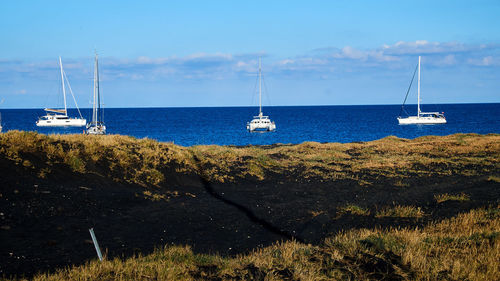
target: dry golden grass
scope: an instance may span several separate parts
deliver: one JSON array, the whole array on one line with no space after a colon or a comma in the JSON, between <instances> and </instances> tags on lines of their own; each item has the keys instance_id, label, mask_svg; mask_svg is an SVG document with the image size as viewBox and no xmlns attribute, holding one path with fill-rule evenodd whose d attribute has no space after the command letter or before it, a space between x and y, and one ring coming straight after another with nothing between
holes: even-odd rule
<instances>
[{"instance_id":1,"label":"dry golden grass","mask_svg":"<svg viewBox=\"0 0 500 281\"><path fill-rule=\"evenodd\" d=\"M417 218L423 217L425 214L421 209L420 207L408 206L404 206L396 205L398 206L391 207L387 207L380 210L376 213L375 217L386 217Z\"/></svg>"},{"instance_id":2,"label":"dry golden grass","mask_svg":"<svg viewBox=\"0 0 500 281\"><path fill-rule=\"evenodd\" d=\"M53 173L53 166L64 165L78 173L95 173L110 176L116 180L148 186L160 186L170 181L172 174L178 173L191 175L198 174L213 182L235 182L242 179L265 180L267 175L276 174L293 177L297 181L311 181L351 180L366 186L377 184L381 179L396 186L408 186L408 180L417 177L488 176L491 181L498 180L500 167L500 135L494 134L487 135L461 134L440 137L434 136L422 137L412 140L389 137L380 140L364 143L323 143L307 142L296 145L281 145L265 147L235 147L208 145L185 147L149 140L117 135L97 136L75 135L45 135L29 132L10 131L0 135L0 157L4 157L42 177L46 177Z\"/></svg>"},{"instance_id":3,"label":"dry golden grass","mask_svg":"<svg viewBox=\"0 0 500 281\"><path fill-rule=\"evenodd\" d=\"M321 181L350 180L369 187L381 181L404 187L407 181L418 178L461 176L486 178L492 182L499 182L500 135L486 135L462 134L440 137L430 136L409 140L390 137L371 142L343 144L335 143L322 144L311 142L291 146L247 147L201 146L183 147L167 143L116 135L100 136L68 135L43 135L31 132L11 131L0 135L0 157L44 179L64 167L78 173L95 173L121 181L147 186L161 186L175 182L175 175L198 174L213 182L230 182L246 179L265 180L270 173L277 173L298 181L313 179ZM496 208L475 210L448 220L431 224L422 229L364 229L345 232L325 240L324 245L314 246L293 242L284 242L233 258L194 254L189 247L166 247L146 256L138 256L126 259L106 259L103 263L94 260L82 266L60 270L53 274L36 275L35 280L201 280L205 279L240 280L256 279L275 280L330 280L341 279L362 280L392 278L415 280L496 280L500 274L500 209ZM420 208L397 206L376 212L375 217L418 217L424 215ZM370 211L354 204L339 208L339 214L370 215ZM167 200L178 193L164 191L158 192L147 191L140 195L152 200ZM465 200L466 195L436 195L436 200Z\"/></svg>"},{"instance_id":4,"label":"dry golden grass","mask_svg":"<svg viewBox=\"0 0 500 281\"><path fill-rule=\"evenodd\" d=\"M258 249L251 253L233 258L226 258L216 255L194 254L189 247L175 246L157 250L150 255L133 257L125 260L117 259L106 259L102 262L94 260L77 267L62 269L53 274L43 274L35 276L33 280L204 280L212 279L221 280L248 280L252 279L275 280L369 280L378 279L421 280L497 280L500 275L500 205L494 208L473 210L450 219L431 224L423 229L391 229L387 230L363 229L346 232L327 239L321 246L307 245L292 241L279 243L269 247Z\"/></svg>"},{"instance_id":5,"label":"dry golden grass","mask_svg":"<svg viewBox=\"0 0 500 281\"><path fill-rule=\"evenodd\" d=\"M45 177L53 172L53 167L59 165L65 165L75 172L80 173L88 173L105 174L119 181L156 186L166 181L166 172L184 172L193 171L193 161L190 153L186 148L167 143L162 143L148 139L138 140L132 137L116 135L98 136L74 135L45 135L29 132L10 131L0 136L0 155L20 165L27 160L33 160L28 168L38 171L39 177Z\"/></svg>"},{"instance_id":6,"label":"dry golden grass","mask_svg":"<svg viewBox=\"0 0 500 281\"><path fill-rule=\"evenodd\" d=\"M470 200L470 196L464 193L456 194L450 194L446 193L444 194L438 194L434 196L434 200L435 199L437 203L440 203L448 201L459 201L461 202Z\"/></svg>"}]
</instances>

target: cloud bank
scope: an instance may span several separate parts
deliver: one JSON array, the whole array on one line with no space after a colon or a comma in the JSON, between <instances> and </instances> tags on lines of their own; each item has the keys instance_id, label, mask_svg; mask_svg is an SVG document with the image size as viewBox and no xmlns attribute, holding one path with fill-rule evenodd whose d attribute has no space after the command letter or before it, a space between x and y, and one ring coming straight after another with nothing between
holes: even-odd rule
<instances>
[{"instance_id":1,"label":"cloud bank","mask_svg":"<svg viewBox=\"0 0 500 281\"><path fill-rule=\"evenodd\" d=\"M427 94L425 102L498 102L498 78L500 74L500 44L466 44L458 42L430 42L422 40L413 42L398 42L369 49L363 49L350 46L318 48L297 56L281 57L275 54L257 53L232 54L228 53L197 53L180 57L176 56L156 57L140 56L133 58L99 57L102 86L109 106L213 106L248 105L252 100L252 93L258 70L258 57L262 57L263 71L275 105L336 104L391 104L399 102L407 87L419 54L423 56L424 86ZM33 61L0 59L0 98L7 99L2 107L42 107L47 105L47 95L57 93L60 85L58 58ZM65 70L74 91L86 100L92 91L93 67L93 56L81 58L62 58Z\"/></svg>"},{"instance_id":2,"label":"cloud bank","mask_svg":"<svg viewBox=\"0 0 500 281\"><path fill-rule=\"evenodd\" d=\"M263 56L263 67L266 74L275 77L301 77L348 73L355 74L374 70L406 69L415 64L417 55L422 55L427 67L443 68L456 67L500 67L500 44L467 44L456 42L430 42L423 40L413 42L400 42L390 45L385 45L372 49L359 49L349 46L345 46L341 48L331 47L316 49L306 54L285 58L281 58L262 53L237 54L219 53L212 54L198 53L183 57L176 56L155 58L145 56L129 59L107 57L101 58L101 72L104 80L120 80L124 79L152 81L162 79L184 79L188 80L205 79L213 79L217 80L232 79L255 75L258 65L258 57ZM57 59L41 61L0 60L0 80L5 81L13 76L47 78L53 77L53 73L58 70ZM91 78L92 72L92 61L90 57L75 59L63 59L65 71L78 79Z\"/></svg>"}]
</instances>

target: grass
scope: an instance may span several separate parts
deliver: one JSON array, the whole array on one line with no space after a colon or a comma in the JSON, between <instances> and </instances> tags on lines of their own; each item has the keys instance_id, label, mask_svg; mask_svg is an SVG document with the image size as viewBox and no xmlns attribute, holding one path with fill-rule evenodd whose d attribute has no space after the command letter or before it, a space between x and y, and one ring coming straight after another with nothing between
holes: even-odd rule
<instances>
[{"instance_id":1,"label":"grass","mask_svg":"<svg viewBox=\"0 0 500 281\"><path fill-rule=\"evenodd\" d=\"M408 181L420 177L440 177L445 178L453 176L488 176L491 181L498 181L498 176L500 153L500 135L459 134L441 137L435 136L422 137L411 140L389 137L375 141L363 143L323 143L307 142L296 145L282 145L263 147L235 147L208 145L184 147L168 143L162 143L149 139L137 139L130 137L117 135L97 136L73 135L46 135L29 132L10 131L0 135L0 159L4 158L40 177L48 177L56 171L55 166L64 166L74 172L110 175L115 180L147 186L162 186L179 183L172 180L172 175L178 174L202 176L211 182L232 183L245 179L264 181L269 174L279 174L285 177L293 177L297 182L314 181L353 181L362 186L377 185L381 179L398 187L410 186Z\"/></svg>"},{"instance_id":2,"label":"grass","mask_svg":"<svg viewBox=\"0 0 500 281\"><path fill-rule=\"evenodd\" d=\"M55 172L54 166L65 166L73 172L103 174L110 176L115 180L147 186L158 186L166 182L166 177L169 173L194 171L193 162L190 152L185 148L168 143L161 143L148 139L137 140L131 137L117 135L99 136L71 135L45 135L29 132L10 131L0 135L0 157L8 159L17 165L21 165L28 160L31 165L29 168L34 169L40 177L46 177Z\"/></svg>"},{"instance_id":3,"label":"grass","mask_svg":"<svg viewBox=\"0 0 500 281\"><path fill-rule=\"evenodd\" d=\"M252 253L231 258L226 258L216 255L206 255L196 254L187 246L170 246L160 249L147 256L140 255L123 260L118 258L103 261L93 260L84 265L60 270L52 274L39 274L32 280L205 280L247 280L251 279L274 280L371 280L375 279L420 280L496 280L500 274L500 206L484 209L477 209L440 222L432 223L422 229L362 229L345 232L326 239L323 244L316 246L303 244L293 241L278 243L269 247L257 249Z\"/></svg>"},{"instance_id":4,"label":"grass","mask_svg":"<svg viewBox=\"0 0 500 281\"><path fill-rule=\"evenodd\" d=\"M370 215L370 213L368 209L352 204L348 204L348 205L341 207L339 207L339 209L337 211L338 216L341 216L345 214L349 214L362 216L366 216Z\"/></svg>"},{"instance_id":5,"label":"grass","mask_svg":"<svg viewBox=\"0 0 500 281\"><path fill-rule=\"evenodd\" d=\"M443 194L439 194L434 196L434 200L435 199L437 203L442 203L448 201L457 201L461 202L470 201L470 196L464 193L456 194L451 194L445 193Z\"/></svg>"},{"instance_id":6,"label":"grass","mask_svg":"<svg viewBox=\"0 0 500 281\"><path fill-rule=\"evenodd\" d=\"M500 176L489 176L488 179L488 181L497 182L495 183L500 183Z\"/></svg>"},{"instance_id":7,"label":"grass","mask_svg":"<svg viewBox=\"0 0 500 281\"><path fill-rule=\"evenodd\" d=\"M424 216L425 214L421 209L420 207L408 206L404 206L396 205L398 206L391 207L387 207L380 210L376 213L375 217L379 218L382 217L389 217L410 218L420 218Z\"/></svg>"},{"instance_id":8,"label":"grass","mask_svg":"<svg viewBox=\"0 0 500 281\"><path fill-rule=\"evenodd\" d=\"M500 135L460 134L440 137L428 136L411 140L389 137L372 142L343 144L306 142L301 144L255 147L199 146L187 147L118 135L96 136L74 135L45 135L32 132L9 131L0 135L0 160L5 165L13 165L30 175L49 179L58 173L95 174L109 177L116 181L157 188L136 195L155 201L166 201L180 194L160 187L182 185L177 176L201 176L212 182L223 183L245 180L263 181L272 173L300 182L313 180L322 181L351 181L366 188L383 183L398 188L407 188L409 181L422 181L436 178L471 177L487 178L489 182L499 182L500 158ZM53 274L38 274L33 280L204 280L243 280L254 279L277 280L324 280L339 279L362 280L378 279L443 280L494 280L500 276L500 208L492 207L473 211L417 229L362 229L345 232L326 239L322 245L316 246L303 244L293 241L279 243L270 247L255 249L252 253L231 258L193 253L189 246L168 246L146 256L139 255L126 259L107 259L102 262L94 260L77 267L61 269ZM405 206L392 206L375 212L374 217L421 217L425 215L419 207ZM350 203L338 209L338 215L371 216L370 210ZM437 202L470 200L469 195L463 194L441 194L434 196ZM318 211L310 214L316 216L322 214Z\"/></svg>"}]
</instances>

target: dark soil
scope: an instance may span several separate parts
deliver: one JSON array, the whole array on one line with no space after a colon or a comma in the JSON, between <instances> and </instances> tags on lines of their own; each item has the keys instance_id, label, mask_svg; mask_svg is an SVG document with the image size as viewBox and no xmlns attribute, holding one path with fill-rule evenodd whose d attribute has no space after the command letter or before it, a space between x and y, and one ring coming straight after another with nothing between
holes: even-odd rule
<instances>
[{"instance_id":1,"label":"dark soil","mask_svg":"<svg viewBox=\"0 0 500 281\"><path fill-rule=\"evenodd\" d=\"M126 257L137 253L148 254L156 248L166 245L190 245L195 252L231 255L248 252L255 248L269 245L277 241L291 239L316 244L342 230L365 227L420 226L432 221L450 217L471 209L499 203L500 193L499 184L486 178L447 177L443 178L416 178L406 187L397 187L381 181L375 185L361 186L354 181L340 181L324 182L312 180L302 181L290 175L270 175L263 181L245 180L231 184L213 184L193 175L161 188L146 188L141 186L116 182L106 177L90 174L76 174L64 166L52 169L59 172L51 174L47 179L40 179L21 166L17 166L7 159L0 159L0 276L31 276L38 272L50 272L62 267L81 264L97 257L88 229L93 228L101 247L108 257ZM374 218L376 210L389 205L409 205L421 207L427 215L422 218ZM434 199L434 193L467 193L472 200L464 202L449 201L438 204ZM349 203L368 208L372 215L360 216L338 213L338 208ZM165 200L153 201L143 194L144 190L165 195ZM367 266L378 265L379 261L374 257L367 257Z\"/></svg>"}]
</instances>

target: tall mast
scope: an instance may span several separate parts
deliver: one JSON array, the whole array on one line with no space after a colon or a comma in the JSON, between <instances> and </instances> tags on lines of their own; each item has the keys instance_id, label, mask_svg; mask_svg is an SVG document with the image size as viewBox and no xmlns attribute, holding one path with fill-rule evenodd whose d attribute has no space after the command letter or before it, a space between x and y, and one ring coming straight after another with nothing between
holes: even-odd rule
<instances>
[{"instance_id":1,"label":"tall mast","mask_svg":"<svg viewBox=\"0 0 500 281\"><path fill-rule=\"evenodd\" d=\"M420 106L420 70L421 56L419 56L418 67L418 97L417 102L418 106L417 104L418 112L418 117L420 117L420 111L421 113Z\"/></svg>"},{"instance_id":2,"label":"tall mast","mask_svg":"<svg viewBox=\"0 0 500 281\"><path fill-rule=\"evenodd\" d=\"M93 96L93 108L92 123L96 123L97 121L97 99L96 101L98 88L97 75L98 75L97 70L97 53L95 56L94 79L94 83Z\"/></svg>"},{"instance_id":3,"label":"tall mast","mask_svg":"<svg viewBox=\"0 0 500 281\"><path fill-rule=\"evenodd\" d=\"M64 102L65 115L67 115L66 97L65 88L64 77L62 63L61 57L59 55L59 60L61 76L62 88L63 92Z\"/></svg>"},{"instance_id":4,"label":"tall mast","mask_svg":"<svg viewBox=\"0 0 500 281\"><path fill-rule=\"evenodd\" d=\"M261 57L259 57L259 116L263 115L262 114L262 110L261 93Z\"/></svg>"},{"instance_id":5,"label":"tall mast","mask_svg":"<svg viewBox=\"0 0 500 281\"><path fill-rule=\"evenodd\" d=\"M98 56L96 52L95 66L96 64L96 79L97 91L96 89L97 95L97 110L96 117L98 118L97 120L101 122L103 121L102 118L100 118L99 114L102 114L101 108L100 95L99 75L98 58Z\"/></svg>"}]
</instances>

